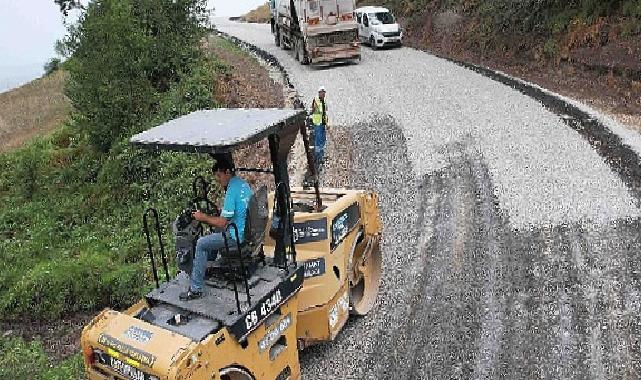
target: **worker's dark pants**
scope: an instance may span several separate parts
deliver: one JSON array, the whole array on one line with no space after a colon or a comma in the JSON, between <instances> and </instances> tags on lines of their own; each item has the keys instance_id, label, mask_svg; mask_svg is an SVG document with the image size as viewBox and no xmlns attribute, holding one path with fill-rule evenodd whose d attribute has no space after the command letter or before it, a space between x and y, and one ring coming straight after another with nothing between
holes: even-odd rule
<instances>
[{"instance_id":1,"label":"worker's dark pants","mask_svg":"<svg viewBox=\"0 0 641 380\"><path fill-rule=\"evenodd\" d=\"M326 132L325 125L322 124L314 126L314 144L315 164L319 170L324 159L325 148L326 140Z\"/></svg>"}]
</instances>

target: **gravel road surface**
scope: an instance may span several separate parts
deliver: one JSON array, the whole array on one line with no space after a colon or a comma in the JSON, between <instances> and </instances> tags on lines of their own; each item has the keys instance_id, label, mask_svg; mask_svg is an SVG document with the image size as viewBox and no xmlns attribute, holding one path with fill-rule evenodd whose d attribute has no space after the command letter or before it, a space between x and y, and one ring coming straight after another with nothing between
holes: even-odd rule
<instances>
[{"instance_id":1,"label":"gravel road surface","mask_svg":"<svg viewBox=\"0 0 641 380\"><path fill-rule=\"evenodd\" d=\"M320 85L326 86L331 130L326 183L331 185L370 188L379 192L384 225L384 277L378 305L369 316L351 321L334 343L309 348L300 354L305 378L317 379L637 379L641 378L641 227L639 158L631 147L641 146L640 137L628 134L620 139L609 129L595 132L598 115L566 115L524 90L511 87L456 64L407 48L374 52L363 46L363 62L323 69L301 66L286 52L276 47L267 25L239 24L218 20L218 29L251 43L279 58L304 102L309 103Z\"/></svg>"}]
</instances>

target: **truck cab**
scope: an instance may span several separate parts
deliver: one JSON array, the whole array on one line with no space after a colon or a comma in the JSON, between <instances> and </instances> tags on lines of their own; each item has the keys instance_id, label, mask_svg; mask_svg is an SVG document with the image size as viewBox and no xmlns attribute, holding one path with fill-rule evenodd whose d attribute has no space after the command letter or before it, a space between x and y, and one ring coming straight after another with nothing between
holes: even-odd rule
<instances>
[{"instance_id":1,"label":"truck cab","mask_svg":"<svg viewBox=\"0 0 641 380\"><path fill-rule=\"evenodd\" d=\"M391 46L402 46L402 31L393 14L386 8L369 6L355 9L354 13L358 26L358 30L359 40L363 43L369 44L372 49Z\"/></svg>"}]
</instances>

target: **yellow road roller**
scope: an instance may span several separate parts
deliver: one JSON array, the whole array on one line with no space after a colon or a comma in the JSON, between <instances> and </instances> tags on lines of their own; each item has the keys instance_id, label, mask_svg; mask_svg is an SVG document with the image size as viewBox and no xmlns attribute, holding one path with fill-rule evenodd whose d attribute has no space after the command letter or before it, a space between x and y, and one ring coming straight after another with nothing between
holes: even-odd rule
<instances>
[{"instance_id":1,"label":"yellow road roller","mask_svg":"<svg viewBox=\"0 0 641 380\"><path fill-rule=\"evenodd\" d=\"M237 225L228 223L223 236L236 234L236 239L225 239L225 246L207 266L202 296L196 299L182 299L180 294L189 288L196 244L199 238L213 232L214 228L194 220L193 213L196 209L215 215L216 206L209 196L209 184L201 177L195 178L192 186L193 196L172 225L175 242L176 276L170 276L157 210L149 209L143 214L144 228L155 286L142 300L124 311L104 309L83 329L81 343L87 379L95 380L201 380L298 379L302 376L297 351L311 345L335 339L351 314L365 315L375 304L381 277L381 255L379 247L382 228L376 194L369 191L320 188L308 141L305 112L300 110L272 109L218 109L198 111L170 121L132 137L129 143L142 149L175 151L198 154L213 160L232 159L234 150L268 139L271 168L235 168L237 172L262 172L274 177L271 191L263 186L254 190L248 205L243 239L239 239ZM287 161L298 134L304 143L311 181L309 187L290 187Z\"/></svg>"}]
</instances>

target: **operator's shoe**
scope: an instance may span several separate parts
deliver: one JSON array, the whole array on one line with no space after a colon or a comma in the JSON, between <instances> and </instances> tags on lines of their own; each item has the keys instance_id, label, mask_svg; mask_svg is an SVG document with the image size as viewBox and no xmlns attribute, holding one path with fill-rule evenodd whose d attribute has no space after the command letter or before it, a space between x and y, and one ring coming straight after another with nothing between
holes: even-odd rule
<instances>
[{"instance_id":1,"label":"operator's shoe","mask_svg":"<svg viewBox=\"0 0 641 380\"><path fill-rule=\"evenodd\" d=\"M188 290L190 291L180 293L179 298L180 300L187 301L201 298L203 293L191 290Z\"/></svg>"}]
</instances>

